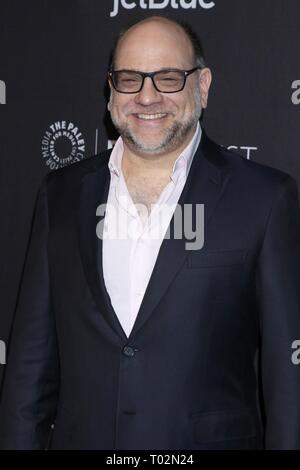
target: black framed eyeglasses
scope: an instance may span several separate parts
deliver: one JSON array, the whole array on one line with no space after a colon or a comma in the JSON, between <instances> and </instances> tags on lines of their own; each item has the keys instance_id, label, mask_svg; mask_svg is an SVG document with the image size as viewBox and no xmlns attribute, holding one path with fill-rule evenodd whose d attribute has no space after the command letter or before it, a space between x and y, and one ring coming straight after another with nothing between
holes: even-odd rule
<instances>
[{"instance_id":1,"label":"black framed eyeglasses","mask_svg":"<svg viewBox=\"0 0 300 470\"><path fill-rule=\"evenodd\" d=\"M170 69L166 69L147 73L133 70L116 70L108 72L109 79L112 85L117 92L130 94L131 93L139 93L143 87L145 78L150 77L155 88L158 92L167 93L173 93L182 91L186 83L186 80L188 76L200 68L201 67L196 67L189 70Z\"/></svg>"}]
</instances>

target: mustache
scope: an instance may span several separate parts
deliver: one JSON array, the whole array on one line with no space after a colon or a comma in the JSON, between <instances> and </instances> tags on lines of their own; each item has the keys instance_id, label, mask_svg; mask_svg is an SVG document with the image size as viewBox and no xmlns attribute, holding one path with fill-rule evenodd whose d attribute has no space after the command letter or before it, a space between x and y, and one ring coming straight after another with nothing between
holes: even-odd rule
<instances>
[{"instance_id":1,"label":"mustache","mask_svg":"<svg viewBox=\"0 0 300 470\"><path fill-rule=\"evenodd\" d=\"M174 112L170 110L164 110L157 108L145 106L146 107L140 108L136 108L130 109L126 111L126 116L128 116L132 114L169 114L174 115Z\"/></svg>"}]
</instances>

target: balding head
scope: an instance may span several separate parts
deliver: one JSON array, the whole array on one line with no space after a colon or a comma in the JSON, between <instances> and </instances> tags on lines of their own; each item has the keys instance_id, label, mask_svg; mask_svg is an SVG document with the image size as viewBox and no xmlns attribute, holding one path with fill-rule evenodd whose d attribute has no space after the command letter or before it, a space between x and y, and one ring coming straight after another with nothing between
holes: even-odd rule
<instances>
[{"instance_id":1,"label":"balding head","mask_svg":"<svg viewBox=\"0 0 300 470\"><path fill-rule=\"evenodd\" d=\"M189 57L192 63L191 66L197 66L201 68L205 68L205 62L203 50L201 43L195 32L186 23L182 23L160 16L151 16L136 23L120 33L112 54L111 69L119 68L117 61L120 50L124 44L126 48L126 39L134 37L133 41L142 41L141 45L147 46L144 41L147 38L152 40L156 37L158 41L160 40L165 41L171 38L173 39L172 46L174 45L174 37L176 41L175 51L173 47L170 52L172 55L179 46Z\"/></svg>"}]
</instances>

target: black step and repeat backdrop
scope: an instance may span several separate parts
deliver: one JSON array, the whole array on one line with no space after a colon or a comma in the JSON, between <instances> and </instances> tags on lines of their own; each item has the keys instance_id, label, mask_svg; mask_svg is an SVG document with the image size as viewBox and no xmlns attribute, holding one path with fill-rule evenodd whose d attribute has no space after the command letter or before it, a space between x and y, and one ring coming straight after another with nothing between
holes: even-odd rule
<instances>
[{"instance_id":1,"label":"black step and repeat backdrop","mask_svg":"<svg viewBox=\"0 0 300 470\"><path fill-rule=\"evenodd\" d=\"M0 238L1 288L0 333L0 374L4 371L5 349L13 316L24 260L37 189L44 175L60 167L91 156L113 145L116 136L111 128L106 109L107 92L106 75L112 45L119 30L132 21L154 14L162 14L188 21L199 34L203 42L208 64L213 71L213 82L208 106L202 123L210 136L223 145L233 149L247 158L287 171L300 182L299 134L300 128L300 0L63 0L0 0L0 104L0 174L0 200L1 222Z\"/></svg>"}]
</instances>

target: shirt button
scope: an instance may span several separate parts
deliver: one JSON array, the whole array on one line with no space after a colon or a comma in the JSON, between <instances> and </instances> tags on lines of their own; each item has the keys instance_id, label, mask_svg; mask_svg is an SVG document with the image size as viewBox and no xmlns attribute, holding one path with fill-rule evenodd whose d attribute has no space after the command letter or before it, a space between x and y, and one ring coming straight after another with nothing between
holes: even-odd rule
<instances>
[{"instance_id":1,"label":"shirt button","mask_svg":"<svg viewBox=\"0 0 300 470\"><path fill-rule=\"evenodd\" d=\"M125 346L123 349L123 354L128 357L133 357L135 354L135 349L130 346Z\"/></svg>"}]
</instances>

